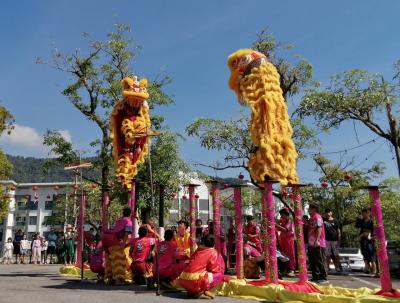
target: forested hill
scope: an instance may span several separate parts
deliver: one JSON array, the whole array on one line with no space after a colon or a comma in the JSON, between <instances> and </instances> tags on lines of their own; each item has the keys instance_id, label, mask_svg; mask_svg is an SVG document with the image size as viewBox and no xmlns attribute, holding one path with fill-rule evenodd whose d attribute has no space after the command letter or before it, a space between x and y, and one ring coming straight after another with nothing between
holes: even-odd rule
<instances>
[{"instance_id":1,"label":"forested hill","mask_svg":"<svg viewBox=\"0 0 400 303\"><path fill-rule=\"evenodd\" d=\"M38 158L7 155L8 159L13 165L13 175L9 178L17 183L46 182L64 182L73 181L74 176L72 171L65 171L63 167L54 167L50 168L48 172L44 172L43 165L46 159L42 158ZM89 171L85 171L84 175L92 179L98 179L99 173L94 170Z\"/></svg>"}]
</instances>

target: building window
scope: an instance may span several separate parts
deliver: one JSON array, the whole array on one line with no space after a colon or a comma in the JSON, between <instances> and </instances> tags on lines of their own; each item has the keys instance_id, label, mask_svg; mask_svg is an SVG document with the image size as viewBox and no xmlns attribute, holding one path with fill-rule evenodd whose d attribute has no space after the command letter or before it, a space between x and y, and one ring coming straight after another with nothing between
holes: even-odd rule
<instances>
[{"instance_id":1,"label":"building window","mask_svg":"<svg viewBox=\"0 0 400 303\"><path fill-rule=\"evenodd\" d=\"M36 225L37 223L37 216L30 216L29 219L29 225Z\"/></svg>"},{"instance_id":2,"label":"building window","mask_svg":"<svg viewBox=\"0 0 400 303\"><path fill-rule=\"evenodd\" d=\"M29 201L28 204L27 208L30 210L37 210L38 208L38 201Z\"/></svg>"},{"instance_id":3,"label":"building window","mask_svg":"<svg viewBox=\"0 0 400 303\"><path fill-rule=\"evenodd\" d=\"M53 208L53 201L45 201L45 210L52 210Z\"/></svg>"},{"instance_id":4,"label":"building window","mask_svg":"<svg viewBox=\"0 0 400 303\"><path fill-rule=\"evenodd\" d=\"M26 210L26 203L24 202L17 202L17 210Z\"/></svg>"},{"instance_id":5,"label":"building window","mask_svg":"<svg viewBox=\"0 0 400 303\"><path fill-rule=\"evenodd\" d=\"M3 232L1 229L0 234L0 243L2 241L3 237Z\"/></svg>"},{"instance_id":6,"label":"building window","mask_svg":"<svg viewBox=\"0 0 400 303\"><path fill-rule=\"evenodd\" d=\"M17 216L16 219L16 226L25 226L26 217Z\"/></svg>"}]
</instances>

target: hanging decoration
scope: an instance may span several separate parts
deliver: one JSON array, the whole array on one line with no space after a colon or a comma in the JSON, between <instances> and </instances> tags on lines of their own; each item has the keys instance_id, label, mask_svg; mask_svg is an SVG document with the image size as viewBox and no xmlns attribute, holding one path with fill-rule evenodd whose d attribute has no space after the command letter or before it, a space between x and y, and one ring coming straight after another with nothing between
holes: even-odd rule
<instances>
[{"instance_id":1,"label":"hanging decoration","mask_svg":"<svg viewBox=\"0 0 400 303\"><path fill-rule=\"evenodd\" d=\"M124 189L131 189L133 177L137 175L138 169L138 165L143 164L148 153L149 139L149 134L151 123L149 113L149 107L146 101L149 97L147 90L147 80L143 79L139 80L137 76L125 77L121 82L123 99L116 104L111 114L111 134L113 142L113 156L116 163L117 170L116 174Z\"/></svg>"}]
</instances>

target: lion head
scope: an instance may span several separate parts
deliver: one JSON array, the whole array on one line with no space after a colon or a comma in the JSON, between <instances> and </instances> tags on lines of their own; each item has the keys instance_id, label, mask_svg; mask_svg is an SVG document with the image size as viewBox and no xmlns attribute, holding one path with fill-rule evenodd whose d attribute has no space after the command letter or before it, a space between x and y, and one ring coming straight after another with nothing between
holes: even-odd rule
<instances>
[{"instance_id":1,"label":"lion head","mask_svg":"<svg viewBox=\"0 0 400 303\"><path fill-rule=\"evenodd\" d=\"M148 83L147 79L142 79L139 81L137 76L132 76L128 77L125 77L125 78L121 80L122 90L123 88L122 94L125 98L132 99L138 99L145 100L149 98L149 95L147 91L147 87Z\"/></svg>"}]
</instances>

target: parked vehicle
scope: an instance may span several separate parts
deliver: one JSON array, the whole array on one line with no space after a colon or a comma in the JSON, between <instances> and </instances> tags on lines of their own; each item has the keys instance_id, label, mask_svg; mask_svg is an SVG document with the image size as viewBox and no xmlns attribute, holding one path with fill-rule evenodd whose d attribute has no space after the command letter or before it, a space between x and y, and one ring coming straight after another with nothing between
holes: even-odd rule
<instances>
[{"instance_id":1,"label":"parked vehicle","mask_svg":"<svg viewBox=\"0 0 400 303\"><path fill-rule=\"evenodd\" d=\"M350 248L347 247L343 248L339 248L339 257L342 268L342 269L346 270L363 271L365 267L365 264L361 252L360 248ZM333 262L331 260L331 263L329 267L331 269L335 269Z\"/></svg>"},{"instance_id":2,"label":"parked vehicle","mask_svg":"<svg viewBox=\"0 0 400 303\"><path fill-rule=\"evenodd\" d=\"M395 274L396 275L400 275L400 242L395 240L388 240L387 243L386 248L387 246L387 252L389 260L389 266L391 273Z\"/></svg>"}]
</instances>

